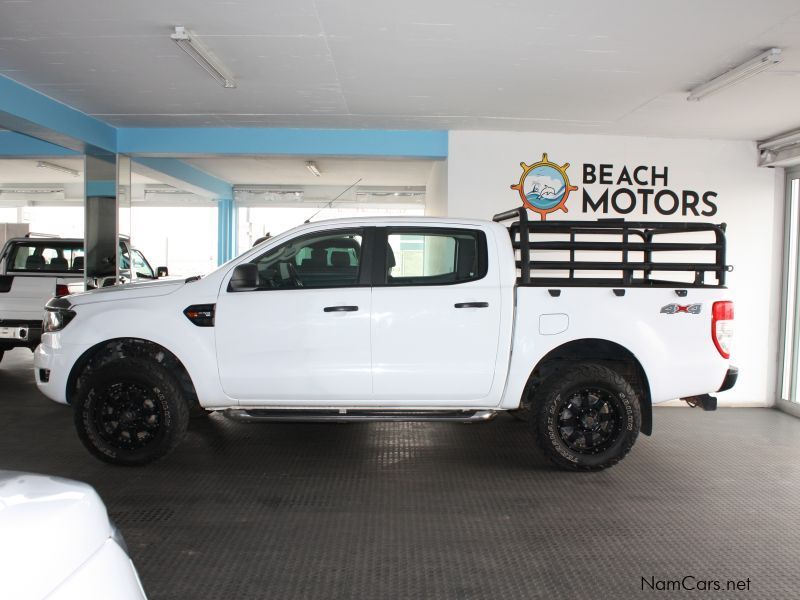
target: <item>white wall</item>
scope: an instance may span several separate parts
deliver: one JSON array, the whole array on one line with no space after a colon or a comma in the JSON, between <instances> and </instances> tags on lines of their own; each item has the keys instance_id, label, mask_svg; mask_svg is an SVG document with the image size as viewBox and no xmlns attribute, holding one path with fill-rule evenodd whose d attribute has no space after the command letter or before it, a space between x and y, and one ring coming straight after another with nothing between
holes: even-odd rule
<instances>
[{"instance_id":1,"label":"white wall","mask_svg":"<svg viewBox=\"0 0 800 600\"><path fill-rule=\"evenodd\" d=\"M613 191L620 187L662 189L660 179L655 186L625 185L583 185L582 164L613 164L615 178L624 166L645 165L668 169L668 188L677 191L716 192L717 213L712 216L681 215L663 216L651 208L646 216L640 208L624 216L628 219L709 221L728 223L728 263L736 267L728 276L729 293L736 302L736 327L732 363L740 367L739 381L734 389L719 395L720 404L772 405L775 399L781 287L783 198L781 192L782 171L756 167L756 149L754 143L746 142L532 133L452 131L449 136L448 179L448 215L490 218L493 214L521 205L520 196L509 186L518 182L522 172L520 161L529 164L539 161L545 151L554 163L571 165L567 170L571 184L579 186L567 201L568 213L559 212L548 215L548 219L590 219L623 216L615 213L603 214L583 210L582 194L584 187L595 200L605 187Z\"/></svg>"},{"instance_id":2,"label":"white wall","mask_svg":"<svg viewBox=\"0 0 800 600\"><path fill-rule=\"evenodd\" d=\"M448 208L448 165L447 161L436 161L433 164L426 186L426 201L425 214L428 216L446 216Z\"/></svg>"}]
</instances>

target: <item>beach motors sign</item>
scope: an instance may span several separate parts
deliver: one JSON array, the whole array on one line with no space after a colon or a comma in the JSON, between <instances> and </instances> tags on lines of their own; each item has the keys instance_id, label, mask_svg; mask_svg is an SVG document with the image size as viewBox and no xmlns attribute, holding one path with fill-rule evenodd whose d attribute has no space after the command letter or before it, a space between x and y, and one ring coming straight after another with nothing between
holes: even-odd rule
<instances>
[{"instance_id":1,"label":"beach motors sign","mask_svg":"<svg viewBox=\"0 0 800 600\"><path fill-rule=\"evenodd\" d=\"M652 165L626 165L583 163L577 170L568 163L559 164L550 160L546 152L539 161L531 164L521 163L522 173L518 182L510 186L512 190L516 190L525 206L545 220L549 214L559 211L579 210L585 214L624 216L633 213L644 216L673 215L684 217L711 217L717 214L716 191L685 189L671 185L669 167ZM576 178L581 187L571 182L571 177Z\"/></svg>"}]
</instances>

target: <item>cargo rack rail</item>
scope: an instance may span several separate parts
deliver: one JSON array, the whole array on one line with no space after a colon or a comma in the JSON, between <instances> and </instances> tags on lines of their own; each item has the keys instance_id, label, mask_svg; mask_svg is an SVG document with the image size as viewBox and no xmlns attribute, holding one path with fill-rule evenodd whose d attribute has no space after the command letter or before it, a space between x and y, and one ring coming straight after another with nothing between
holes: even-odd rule
<instances>
[{"instance_id":1,"label":"cargo rack rail","mask_svg":"<svg viewBox=\"0 0 800 600\"><path fill-rule=\"evenodd\" d=\"M726 264L726 224L670 222L625 221L621 219L602 219L595 221L556 220L552 221L530 221L525 206L494 215L493 221L500 223L515 219L508 227L513 248L520 253L515 265L519 271L518 285L527 286L688 287L724 287L726 275L733 268ZM679 261L658 262L653 259L665 252L714 252L714 262ZM669 234L682 234L708 231L714 239L707 242L674 242L654 241L657 237ZM680 272L694 273L692 282L653 278L653 273L675 273ZM590 252L603 255L604 260L576 260L576 252ZM569 252L569 260L546 260L547 254L553 251ZM566 271L568 276L533 276L534 271ZM568 234L568 239L539 241L542 235ZM608 241L602 240L584 241L586 236L609 236ZM714 275L716 283L705 283L706 272ZM610 259L608 252L619 253L619 259ZM640 253L641 260L631 260L631 254ZM619 275L615 277L601 276L616 271ZM589 276L579 275L577 271L593 273Z\"/></svg>"}]
</instances>

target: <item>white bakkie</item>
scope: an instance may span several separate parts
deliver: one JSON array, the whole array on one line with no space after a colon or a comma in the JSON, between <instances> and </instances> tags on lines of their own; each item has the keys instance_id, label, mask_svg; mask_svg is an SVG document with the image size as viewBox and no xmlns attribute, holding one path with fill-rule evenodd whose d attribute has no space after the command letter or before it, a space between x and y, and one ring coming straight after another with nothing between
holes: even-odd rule
<instances>
[{"instance_id":1,"label":"white bakkie","mask_svg":"<svg viewBox=\"0 0 800 600\"><path fill-rule=\"evenodd\" d=\"M508 228L497 222L451 218L364 218L308 223L260 244L205 277L105 288L52 300L46 308L42 341L35 353L36 384L50 399L73 406L79 438L96 457L117 464L132 465L150 462L172 450L186 432L190 411L222 410L229 417L247 421L348 421L399 420L484 421L504 410L528 421L535 442L557 466L588 471L613 465L629 451L639 432L652 433L651 405L679 397L710 410L717 405L710 393L732 387L737 376L728 359L734 312L724 284L726 270L724 224L528 221L524 209L497 215L496 221L515 219Z\"/></svg>"},{"instance_id":2,"label":"white bakkie","mask_svg":"<svg viewBox=\"0 0 800 600\"><path fill-rule=\"evenodd\" d=\"M0 563L3 575L0 579L0 598L12 600L147 600L135 568L127 553L127 546L120 532L109 519L105 506L95 490L86 483L43 475L0 470Z\"/></svg>"},{"instance_id":3,"label":"white bakkie","mask_svg":"<svg viewBox=\"0 0 800 600\"><path fill-rule=\"evenodd\" d=\"M49 299L85 289L84 280L84 240L77 238L60 238L55 236L14 238L8 240L0 251L0 361L5 351L18 347L28 347L33 351L40 341L42 322L41 316L42 308ZM120 282L156 279L166 268L162 267L155 273L139 250L131 247L127 238L119 241L119 270ZM110 262L110 276L101 278L94 278L90 286L97 287L115 284L113 258Z\"/></svg>"}]
</instances>

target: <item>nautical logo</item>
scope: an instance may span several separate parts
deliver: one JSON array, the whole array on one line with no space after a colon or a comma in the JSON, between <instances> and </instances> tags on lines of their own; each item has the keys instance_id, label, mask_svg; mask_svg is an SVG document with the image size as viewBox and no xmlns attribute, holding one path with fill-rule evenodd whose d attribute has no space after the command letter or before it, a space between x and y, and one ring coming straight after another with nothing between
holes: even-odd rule
<instances>
[{"instance_id":1,"label":"nautical logo","mask_svg":"<svg viewBox=\"0 0 800 600\"><path fill-rule=\"evenodd\" d=\"M558 210L568 212L566 202L571 191L578 190L577 186L571 185L566 171L570 166L568 162L561 166L550 161L547 154L543 152L542 159L538 162L528 165L524 162L519 163L523 171L518 183L510 186L512 190L517 190L523 203L528 209L538 213L544 221L547 215Z\"/></svg>"},{"instance_id":2,"label":"nautical logo","mask_svg":"<svg viewBox=\"0 0 800 600\"><path fill-rule=\"evenodd\" d=\"M660 313L669 314L685 313L692 314L700 314L702 308L702 304L695 304L683 305L673 304L669 304L661 307Z\"/></svg>"}]
</instances>

